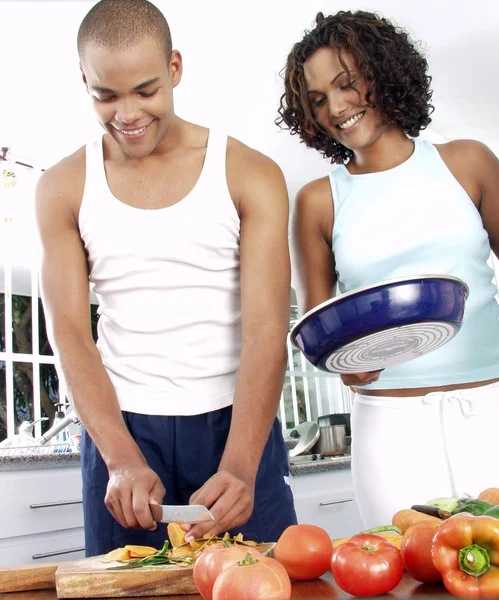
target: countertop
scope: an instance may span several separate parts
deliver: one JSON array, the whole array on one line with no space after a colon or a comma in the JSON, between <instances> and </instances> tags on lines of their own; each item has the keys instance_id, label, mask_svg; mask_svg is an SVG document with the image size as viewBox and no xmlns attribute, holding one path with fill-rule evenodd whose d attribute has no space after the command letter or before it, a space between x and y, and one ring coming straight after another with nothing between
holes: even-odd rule
<instances>
[{"instance_id":1,"label":"countertop","mask_svg":"<svg viewBox=\"0 0 499 600\"><path fill-rule=\"evenodd\" d=\"M78 452L65 452L46 454L40 454L27 452L23 454L18 453L11 455L3 455L0 452L0 472L5 471L18 471L22 470L73 467L78 467L80 463L80 456ZM344 455L335 457L325 457L325 460L318 459L314 461L311 456L307 457L301 456L296 459L290 458L290 473L294 476L340 469L350 469L351 455Z\"/></svg>"},{"instance_id":2,"label":"countertop","mask_svg":"<svg viewBox=\"0 0 499 600\"><path fill-rule=\"evenodd\" d=\"M297 582L292 584L292 600L296 600L306 598L318 600L350 600L354 598L337 587L330 573L321 578L310 582ZM453 598L442 585L426 584L421 584L405 573L398 586L387 595L377 596L378 599L387 598L385 599L424 597L435 599L449 600ZM32 591L12 593L0 593L0 600L57 600L56 590L45 590L43 591ZM200 595L157 596L155 600L202 600Z\"/></svg>"},{"instance_id":3,"label":"countertop","mask_svg":"<svg viewBox=\"0 0 499 600\"><path fill-rule=\"evenodd\" d=\"M313 461L312 455L302 455L295 458L291 457L289 459L289 468L290 472L293 476L297 476L334 470L351 469L351 457L350 453L345 455L337 456L327 456L322 459L318 457Z\"/></svg>"},{"instance_id":4,"label":"countertop","mask_svg":"<svg viewBox=\"0 0 499 600\"><path fill-rule=\"evenodd\" d=\"M8 453L4 454L0 451L0 472L5 471L15 471L35 469L48 469L66 467L78 467L80 464L80 456L78 452L63 452L45 453L46 447L41 447L44 453L31 452L31 449L12 449L12 453Z\"/></svg>"}]
</instances>

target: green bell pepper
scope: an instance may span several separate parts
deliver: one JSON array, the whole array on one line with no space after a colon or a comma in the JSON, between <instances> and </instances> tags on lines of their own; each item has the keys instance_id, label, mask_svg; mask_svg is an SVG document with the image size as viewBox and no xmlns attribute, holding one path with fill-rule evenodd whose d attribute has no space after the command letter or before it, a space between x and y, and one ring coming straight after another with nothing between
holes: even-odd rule
<instances>
[{"instance_id":1,"label":"green bell pepper","mask_svg":"<svg viewBox=\"0 0 499 600\"><path fill-rule=\"evenodd\" d=\"M499 519L499 505L495 506L494 506L486 511L484 514L484 515L489 516Z\"/></svg>"},{"instance_id":2,"label":"green bell pepper","mask_svg":"<svg viewBox=\"0 0 499 600\"><path fill-rule=\"evenodd\" d=\"M452 515L465 512L477 516L483 515L485 512L492 508L492 504L482 500L476 499L471 499L463 498L458 500L458 506L452 511Z\"/></svg>"}]
</instances>

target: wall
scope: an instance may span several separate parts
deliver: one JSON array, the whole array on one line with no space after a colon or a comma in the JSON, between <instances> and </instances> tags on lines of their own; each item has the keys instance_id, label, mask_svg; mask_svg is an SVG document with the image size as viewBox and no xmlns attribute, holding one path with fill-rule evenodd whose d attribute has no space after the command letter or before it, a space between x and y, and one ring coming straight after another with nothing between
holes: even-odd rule
<instances>
[{"instance_id":1,"label":"wall","mask_svg":"<svg viewBox=\"0 0 499 600\"><path fill-rule=\"evenodd\" d=\"M499 94L498 63L499 2L481 2L473 13L467 0L421 0L405 3L395 0L341 0L258 0L242 3L219 0L155 0L170 21L174 45L184 55L184 78L176 92L176 107L181 116L207 125L220 123L230 133L274 158L283 167L292 200L299 187L309 180L327 173L330 165L316 153L307 149L286 132L279 133L273 122L282 88L279 72L292 45L312 23L318 10L330 13L342 9L378 10L410 30L415 38L425 40L434 81L436 113L429 135L435 138L477 137L499 151L499 121L495 102ZM0 79L0 145L10 144L15 151L45 166L52 164L87 141L90 136L99 132L80 78L75 41L79 23L94 1L28 1L0 2L0 33L3 75Z\"/></svg>"}]
</instances>

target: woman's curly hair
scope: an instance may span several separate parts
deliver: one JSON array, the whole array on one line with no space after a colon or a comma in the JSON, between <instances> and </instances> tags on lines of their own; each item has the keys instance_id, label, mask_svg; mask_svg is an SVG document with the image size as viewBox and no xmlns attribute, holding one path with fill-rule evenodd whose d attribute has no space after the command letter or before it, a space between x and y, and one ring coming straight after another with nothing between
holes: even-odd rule
<instances>
[{"instance_id":1,"label":"woman's curly hair","mask_svg":"<svg viewBox=\"0 0 499 600\"><path fill-rule=\"evenodd\" d=\"M317 49L325 47L340 49L340 62L349 74L348 68L341 56L341 50L350 52L355 58L368 87L365 104L372 108L377 108L387 121L397 124L408 136L415 137L432 122L430 116L434 107L430 104L432 93L430 87L431 77L427 75L428 63L406 31L395 26L385 18L365 11L341 11L325 18L321 12L317 15L315 29L305 33L304 39L294 45L287 59L284 78L285 91L280 100L279 116L276 120L277 125L286 124L293 135L298 134L306 146L316 149L334 163L343 164L353 156L353 152L329 136L315 118L309 103L304 75L304 64Z\"/></svg>"}]
</instances>

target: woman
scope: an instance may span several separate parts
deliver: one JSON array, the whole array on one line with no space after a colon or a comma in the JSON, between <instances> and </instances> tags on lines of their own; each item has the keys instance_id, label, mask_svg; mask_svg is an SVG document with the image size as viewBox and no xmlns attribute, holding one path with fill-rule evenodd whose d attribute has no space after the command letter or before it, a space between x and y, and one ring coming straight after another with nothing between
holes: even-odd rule
<instances>
[{"instance_id":1,"label":"woman","mask_svg":"<svg viewBox=\"0 0 499 600\"><path fill-rule=\"evenodd\" d=\"M356 498L366 527L390 523L395 511L438 497L476 496L487 487L499 484L492 458L495 454L494 432L499 418L499 314L493 270L487 264L491 250L499 254L499 161L485 145L473 140L457 140L437 146L417 138L431 121L431 92L426 60L407 33L378 15L360 11L339 13L329 16L317 15L315 28L296 43L288 57L278 125L283 123L309 147L314 148L338 166L328 176L308 183L297 194L292 220L292 240L295 284L301 312L307 311L330 298L336 285L341 293L396 277L427 274L447 274L464 280L470 288L463 327L455 338L434 352L381 372L342 376L343 383L355 389L352 413L352 471Z\"/></svg>"}]
</instances>

